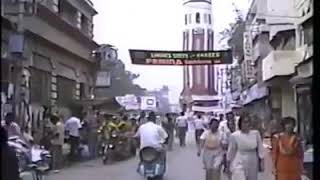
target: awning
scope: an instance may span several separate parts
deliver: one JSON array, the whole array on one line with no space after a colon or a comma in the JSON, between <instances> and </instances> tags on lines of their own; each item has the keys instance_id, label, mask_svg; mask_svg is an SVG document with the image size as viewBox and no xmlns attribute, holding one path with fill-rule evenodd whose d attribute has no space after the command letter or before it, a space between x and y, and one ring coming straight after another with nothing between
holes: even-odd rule
<instances>
[{"instance_id":1,"label":"awning","mask_svg":"<svg viewBox=\"0 0 320 180\"><path fill-rule=\"evenodd\" d=\"M312 77L303 77L298 75L293 77L289 80L290 83L295 84L312 84Z\"/></svg>"},{"instance_id":2,"label":"awning","mask_svg":"<svg viewBox=\"0 0 320 180\"><path fill-rule=\"evenodd\" d=\"M92 106L98 109L102 112L109 113L119 112L123 107L119 104L115 98L116 97L111 97L113 98L107 98L91 99L87 99L77 100L76 99L75 104L85 106Z\"/></svg>"},{"instance_id":3,"label":"awning","mask_svg":"<svg viewBox=\"0 0 320 180\"><path fill-rule=\"evenodd\" d=\"M258 86L260 85L256 84L254 85L244 93L242 95L242 100L243 104L241 105L246 105L251 103L252 102L256 100L261 99L269 95L268 89L265 87L260 87Z\"/></svg>"}]
</instances>

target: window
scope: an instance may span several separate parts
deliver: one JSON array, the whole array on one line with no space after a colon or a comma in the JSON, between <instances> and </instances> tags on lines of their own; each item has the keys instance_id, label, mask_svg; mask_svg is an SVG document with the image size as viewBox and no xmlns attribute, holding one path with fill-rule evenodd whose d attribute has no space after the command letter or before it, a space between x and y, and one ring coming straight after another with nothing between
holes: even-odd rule
<instances>
[{"instance_id":1,"label":"window","mask_svg":"<svg viewBox=\"0 0 320 180\"><path fill-rule=\"evenodd\" d=\"M71 4L66 1L62 0L64 1L59 1L59 13L63 20L64 19L69 24L77 27L78 25L77 23L81 21L81 16L79 16L77 9L71 5ZM79 27L81 25L80 23Z\"/></svg>"},{"instance_id":2,"label":"window","mask_svg":"<svg viewBox=\"0 0 320 180\"><path fill-rule=\"evenodd\" d=\"M84 99L88 96L86 95L89 94L89 86L88 86L84 83L80 83L80 99Z\"/></svg>"},{"instance_id":3,"label":"window","mask_svg":"<svg viewBox=\"0 0 320 180\"><path fill-rule=\"evenodd\" d=\"M193 23L192 22L192 17L190 13L189 15L189 24Z\"/></svg>"},{"instance_id":4,"label":"window","mask_svg":"<svg viewBox=\"0 0 320 180\"><path fill-rule=\"evenodd\" d=\"M303 46L304 42L304 35L303 28L300 26L299 25L298 31L299 35L299 39L298 46Z\"/></svg>"},{"instance_id":5,"label":"window","mask_svg":"<svg viewBox=\"0 0 320 180\"><path fill-rule=\"evenodd\" d=\"M306 142L306 145L311 145L312 143L313 128L312 127L312 108L308 108L311 107L312 107L312 103L310 93L311 95L310 87L306 86L301 86L297 88L297 92L298 112L298 126L299 134L303 137Z\"/></svg>"},{"instance_id":6,"label":"window","mask_svg":"<svg viewBox=\"0 0 320 180\"><path fill-rule=\"evenodd\" d=\"M199 24L200 22L200 13L197 12L196 15L196 23Z\"/></svg>"},{"instance_id":7,"label":"window","mask_svg":"<svg viewBox=\"0 0 320 180\"><path fill-rule=\"evenodd\" d=\"M53 0L51 1L52 5L51 3L52 9L55 13L57 13L59 12L59 4L60 6L59 0Z\"/></svg>"},{"instance_id":8,"label":"window","mask_svg":"<svg viewBox=\"0 0 320 180\"><path fill-rule=\"evenodd\" d=\"M203 18L204 16L204 23L207 23L208 22L208 18L207 15L209 14L204 14Z\"/></svg>"},{"instance_id":9,"label":"window","mask_svg":"<svg viewBox=\"0 0 320 180\"><path fill-rule=\"evenodd\" d=\"M208 14L208 23L211 24L212 23L211 20L211 16L212 15Z\"/></svg>"},{"instance_id":10,"label":"window","mask_svg":"<svg viewBox=\"0 0 320 180\"><path fill-rule=\"evenodd\" d=\"M76 82L74 81L61 76L57 76L57 82L58 96L57 101L58 105L64 105L68 106L73 100L74 95L75 97L76 87Z\"/></svg>"},{"instance_id":11,"label":"window","mask_svg":"<svg viewBox=\"0 0 320 180\"><path fill-rule=\"evenodd\" d=\"M185 16L185 25L189 24L188 23L188 18L186 14Z\"/></svg>"},{"instance_id":12,"label":"window","mask_svg":"<svg viewBox=\"0 0 320 180\"><path fill-rule=\"evenodd\" d=\"M51 76L49 72L44 71L33 68L30 69L31 74L30 83L30 90L31 102L33 102L41 104L49 104L50 96L49 97L50 92L51 80L50 81Z\"/></svg>"},{"instance_id":13,"label":"window","mask_svg":"<svg viewBox=\"0 0 320 180\"><path fill-rule=\"evenodd\" d=\"M83 18L83 14L82 16L81 12L78 11L76 14L76 24L77 28L81 29L82 22Z\"/></svg>"},{"instance_id":14,"label":"window","mask_svg":"<svg viewBox=\"0 0 320 180\"><path fill-rule=\"evenodd\" d=\"M308 24L305 25L304 28L303 34L304 38L304 44L310 45L309 46L313 44L313 27L311 23L309 21Z\"/></svg>"}]
</instances>

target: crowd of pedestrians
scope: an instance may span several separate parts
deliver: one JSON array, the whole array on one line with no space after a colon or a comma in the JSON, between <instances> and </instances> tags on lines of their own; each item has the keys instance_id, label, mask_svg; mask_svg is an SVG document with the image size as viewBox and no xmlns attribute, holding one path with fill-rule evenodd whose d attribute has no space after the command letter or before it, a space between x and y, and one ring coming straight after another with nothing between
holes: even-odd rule
<instances>
[{"instance_id":1,"label":"crowd of pedestrians","mask_svg":"<svg viewBox=\"0 0 320 180\"><path fill-rule=\"evenodd\" d=\"M168 149L172 151L175 135L175 131L179 140L179 144L182 148L186 146L186 135L189 129L193 129L197 150L197 156L202 157L203 167L205 171L206 180L220 180L223 172L230 180L258 180L258 173L265 171L265 150L263 144L264 135L259 127L255 125L254 118L245 112L237 118L231 111L225 115L221 114L217 118L205 116L201 113L197 113L191 116L181 111L180 116L176 117L166 113L166 117L162 124L168 135ZM97 114L86 114L80 118L74 114L65 120L58 114L49 114L50 125L46 126L45 133L39 144L51 152L52 156L52 169L57 171L63 167L64 160L63 151L65 144L70 145L70 151L68 156L70 161L76 161L85 155L89 158L95 158L98 153L98 137L96 129L99 127L99 119ZM273 173L276 180L300 180L304 170L303 165L303 149L301 139L295 132L296 120L291 117L286 117L270 124L275 128L271 128L271 152ZM15 122L14 114L8 113L2 123L1 130L1 149L2 157L8 158L5 161L1 160L3 169L1 170L8 173L1 175L7 177L15 177L19 171L14 171L17 167L17 160L12 149L7 145L8 137L13 136L19 136L29 142L33 142L33 138ZM139 119L139 123L144 121L143 112Z\"/></svg>"},{"instance_id":2,"label":"crowd of pedestrians","mask_svg":"<svg viewBox=\"0 0 320 180\"><path fill-rule=\"evenodd\" d=\"M175 128L179 140L179 144L182 148L186 146L186 134L189 129L193 129L197 148L197 156L202 156L203 166L205 173L206 180L220 180L223 172L229 180L258 180L258 173L265 171L265 164L266 150L263 144L264 136L264 132L261 126L256 124L259 119L255 116L251 116L248 112L236 117L231 111L225 115L221 113L217 118L205 116L201 113L197 113L191 116L183 112L174 120L170 115L166 116L169 122L175 123L162 123L164 128L172 135ZM294 132L295 124L295 119L291 117L285 117L275 122L273 121L270 125L277 128L271 128L272 164L273 173L276 180L299 180L303 174L303 150L301 140L298 135ZM172 141L171 139L169 145L172 150Z\"/></svg>"}]
</instances>

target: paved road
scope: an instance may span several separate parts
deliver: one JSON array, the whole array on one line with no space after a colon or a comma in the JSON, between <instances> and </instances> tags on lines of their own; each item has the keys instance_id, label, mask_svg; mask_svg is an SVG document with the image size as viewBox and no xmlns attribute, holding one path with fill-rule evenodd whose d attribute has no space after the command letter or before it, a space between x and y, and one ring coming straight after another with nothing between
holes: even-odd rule
<instances>
[{"instance_id":1,"label":"paved road","mask_svg":"<svg viewBox=\"0 0 320 180\"><path fill-rule=\"evenodd\" d=\"M129 159L131 160L116 163L112 165L103 166L101 160L97 160L83 163L79 164L65 170L64 170L57 174L51 174L46 180L130 180L144 180L136 172L137 162L138 162L137 158ZM165 180L187 180L204 179L204 171L202 168L201 158L196 156L196 150L195 146L193 142L193 138L190 133L187 147L181 148L176 145L173 151L168 153L168 170L165 176ZM270 168L267 168L266 172L262 174L259 180L274 180L270 172ZM267 158L267 166L269 166L269 161ZM223 178L223 180L227 180L227 178Z\"/></svg>"}]
</instances>

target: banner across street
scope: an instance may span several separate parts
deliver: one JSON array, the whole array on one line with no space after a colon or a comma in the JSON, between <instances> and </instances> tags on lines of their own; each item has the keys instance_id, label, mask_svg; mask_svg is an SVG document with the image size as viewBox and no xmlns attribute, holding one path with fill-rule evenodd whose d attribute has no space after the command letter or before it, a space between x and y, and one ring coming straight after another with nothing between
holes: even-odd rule
<instances>
[{"instance_id":1,"label":"banner across street","mask_svg":"<svg viewBox=\"0 0 320 180\"><path fill-rule=\"evenodd\" d=\"M135 50L131 49L129 51L132 62L132 64L145 65L176 65L180 66L187 65L204 65L225 64L232 64L232 50L208 51L167 51L145 50Z\"/></svg>"}]
</instances>

